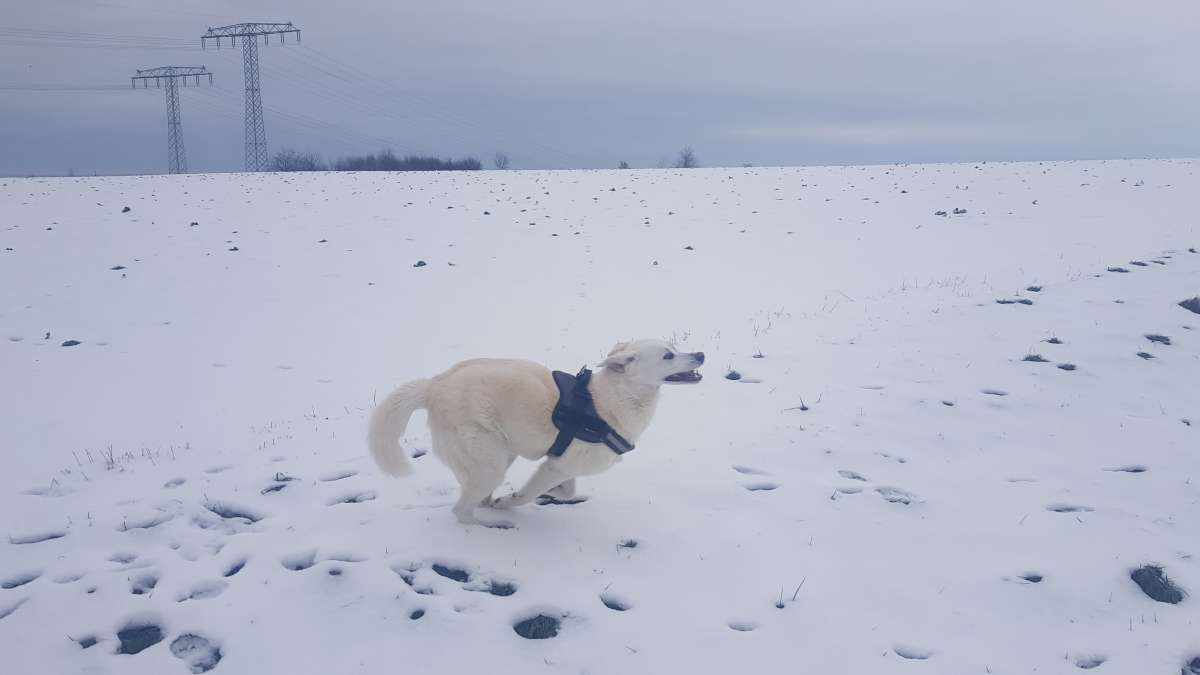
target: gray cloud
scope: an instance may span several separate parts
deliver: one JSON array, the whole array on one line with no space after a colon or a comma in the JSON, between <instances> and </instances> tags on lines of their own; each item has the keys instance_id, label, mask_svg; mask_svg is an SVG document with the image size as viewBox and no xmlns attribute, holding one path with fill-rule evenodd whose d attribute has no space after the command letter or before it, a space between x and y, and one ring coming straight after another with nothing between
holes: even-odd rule
<instances>
[{"instance_id":1,"label":"gray cloud","mask_svg":"<svg viewBox=\"0 0 1200 675\"><path fill-rule=\"evenodd\" d=\"M215 88L184 92L184 119L190 166L195 170L237 170L241 163L241 60L237 50L199 51L197 39L207 26L246 20L291 20L304 30L302 46L273 44L261 51L269 146L306 148L330 156L394 147L397 151L488 158L498 150L510 154L516 167L610 167L622 160L644 167L690 143L706 164L782 164L993 160L1121 156L1194 156L1200 153L1200 96L1192 71L1200 51L1190 31L1200 21L1200 5L1178 0L1139 6L1109 0L990 3L914 0L898 4L860 0L835 3L678 1L585 3L428 1L404 3L255 0L163 3L152 0L47 0L6 10L5 27L67 31L75 35L0 32L0 85L122 85L138 67L204 64L215 73ZM165 108L159 91L0 91L0 173L156 171L165 166Z\"/></svg>"}]
</instances>

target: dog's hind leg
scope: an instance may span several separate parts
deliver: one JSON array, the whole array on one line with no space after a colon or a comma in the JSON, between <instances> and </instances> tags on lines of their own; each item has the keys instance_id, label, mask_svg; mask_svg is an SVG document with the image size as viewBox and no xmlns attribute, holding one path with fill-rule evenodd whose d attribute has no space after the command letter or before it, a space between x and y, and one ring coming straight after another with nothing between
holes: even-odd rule
<instances>
[{"instance_id":1,"label":"dog's hind leg","mask_svg":"<svg viewBox=\"0 0 1200 675\"><path fill-rule=\"evenodd\" d=\"M538 468L523 487L510 495L496 499L491 505L495 508L505 508L527 504L540 495L565 482L572 481L574 477L560 470L557 460L547 459L540 464Z\"/></svg>"},{"instance_id":2,"label":"dog's hind leg","mask_svg":"<svg viewBox=\"0 0 1200 675\"><path fill-rule=\"evenodd\" d=\"M490 493L480 502L479 506L491 507L495 500L492 493ZM514 462L516 458L515 455L510 457L505 468L505 474Z\"/></svg>"},{"instance_id":3,"label":"dog's hind leg","mask_svg":"<svg viewBox=\"0 0 1200 675\"><path fill-rule=\"evenodd\" d=\"M545 493L559 500L568 500L575 496L576 492L576 478L571 478L550 489Z\"/></svg>"},{"instance_id":4,"label":"dog's hind leg","mask_svg":"<svg viewBox=\"0 0 1200 675\"><path fill-rule=\"evenodd\" d=\"M450 452L443 452L443 457L458 480L461 490L460 498L451 510L462 524L481 524L474 514L475 508L484 503L503 481L505 473L515 458L504 452L486 433L476 434L460 434Z\"/></svg>"}]
</instances>

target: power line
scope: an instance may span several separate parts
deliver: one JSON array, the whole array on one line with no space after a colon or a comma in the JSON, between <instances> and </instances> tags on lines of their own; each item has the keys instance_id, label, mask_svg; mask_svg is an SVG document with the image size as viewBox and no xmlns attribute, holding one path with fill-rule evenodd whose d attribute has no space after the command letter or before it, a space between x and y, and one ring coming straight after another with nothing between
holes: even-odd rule
<instances>
[{"instance_id":1,"label":"power line","mask_svg":"<svg viewBox=\"0 0 1200 675\"><path fill-rule=\"evenodd\" d=\"M123 91L130 88L122 85L86 85L64 84L8 84L0 83L0 91L50 92L84 92L113 91Z\"/></svg>"}]
</instances>

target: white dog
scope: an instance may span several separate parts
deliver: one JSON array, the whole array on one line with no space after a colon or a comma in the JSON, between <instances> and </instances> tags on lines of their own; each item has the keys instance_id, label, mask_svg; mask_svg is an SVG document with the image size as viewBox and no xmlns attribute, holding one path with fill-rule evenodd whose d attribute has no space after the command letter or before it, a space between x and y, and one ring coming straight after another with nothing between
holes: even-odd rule
<instances>
[{"instance_id":1,"label":"white dog","mask_svg":"<svg viewBox=\"0 0 1200 675\"><path fill-rule=\"evenodd\" d=\"M452 511L463 524L478 524L473 512L478 505L504 508L525 504L545 493L563 500L574 495L576 477L600 472L613 466L647 428L655 410L660 384L667 383L696 383L702 379L695 369L704 362L704 353L680 353L669 344L654 339L617 344L590 379L581 371L585 400L580 406L591 408L591 416L566 411L567 431L556 428L560 392L552 372L540 364L518 360L482 359L464 361L432 379L420 379L403 384L376 407L369 424L368 441L372 456L383 472L397 477L411 473L408 452L398 445L412 413L418 409L427 409L433 453L454 472L462 492ZM494 501L491 496L518 455L532 461L546 457L522 489ZM601 433L590 437L571 425L573 420ZM553 445L558 454L547 455Z\"/></svg>"}]
</instances>

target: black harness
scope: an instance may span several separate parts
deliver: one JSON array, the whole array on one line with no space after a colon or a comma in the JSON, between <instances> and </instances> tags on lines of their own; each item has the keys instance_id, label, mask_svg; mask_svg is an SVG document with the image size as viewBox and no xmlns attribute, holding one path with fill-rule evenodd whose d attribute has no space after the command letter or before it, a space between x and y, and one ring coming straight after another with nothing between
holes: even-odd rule
<instances>
[{"instance_id":1,"label":"black harness","mask_svg":"<svg viewBox=\"0 0 1200 675\"><path fill-rule=\"evenodd\" d=\"M553 378L559 390L560 396L552 414L552 420L559 433L548 454L552 456L561 456L572 441L577 439L589 443L602 443L620 456L634 449L634 445L624 438L599 416L588 387L593 373L585 366L576 376L559 371L552 371Z\"/></svg>"}]
</instances>

